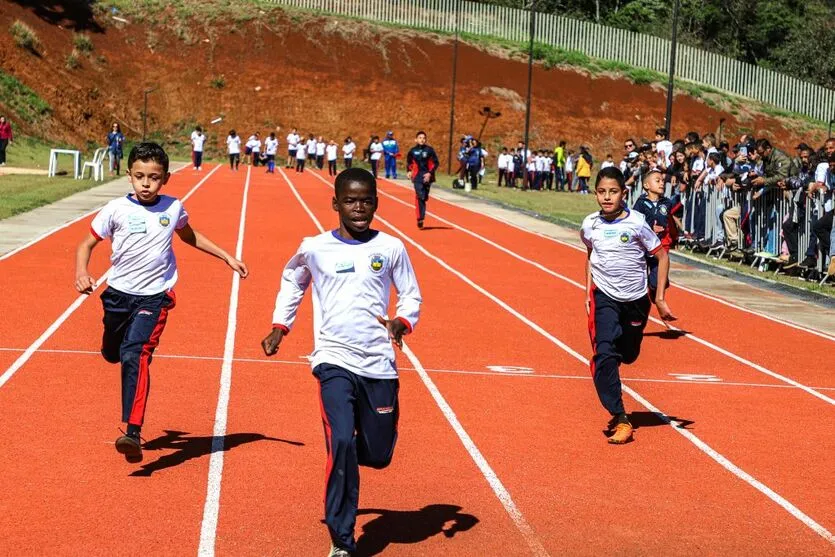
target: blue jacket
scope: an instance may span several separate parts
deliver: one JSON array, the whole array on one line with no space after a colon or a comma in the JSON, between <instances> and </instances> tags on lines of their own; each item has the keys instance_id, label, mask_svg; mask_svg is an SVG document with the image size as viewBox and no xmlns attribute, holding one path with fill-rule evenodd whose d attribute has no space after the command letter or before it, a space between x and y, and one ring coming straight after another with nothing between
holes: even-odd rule
<instances>
[{"instance_id":1,"label":"blue jacket","mask_svg":"<svg viewBox=\"0 0 835 557\"><path fill-rule=\"evenodd\" d=\"M389 139L387 138L382 141L383 150L385 155L389 157L394 156L399 153L399 147L397 142L394 138Z\"/></svg>"}]
</instances>

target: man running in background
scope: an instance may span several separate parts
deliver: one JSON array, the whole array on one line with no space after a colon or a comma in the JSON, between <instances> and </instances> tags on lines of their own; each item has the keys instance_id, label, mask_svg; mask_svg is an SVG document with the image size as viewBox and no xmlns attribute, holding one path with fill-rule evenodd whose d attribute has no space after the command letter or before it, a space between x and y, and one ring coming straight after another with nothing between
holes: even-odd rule
<instances>
[{"instance_id":1,"label":"man running in background","mask_svg":"<svg viewBox=\"0 0 835 557\"><path fill-rule=\"evenodd\" d=\"M409 150L407 157L407 168L415 190L416 198L416 207L417 225L419 229L423 229L426 210L426 204L428 200L431 184L435 182L435 172L439 165L438 157L434 149L426 143L427 137L423 130L416 133L416 145Z\"/></svg>"}]
</instances>

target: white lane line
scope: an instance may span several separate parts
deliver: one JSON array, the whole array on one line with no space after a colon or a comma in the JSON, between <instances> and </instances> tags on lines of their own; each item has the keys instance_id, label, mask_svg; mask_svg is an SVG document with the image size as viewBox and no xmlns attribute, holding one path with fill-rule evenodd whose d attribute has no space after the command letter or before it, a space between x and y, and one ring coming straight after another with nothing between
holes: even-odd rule
<instances>
[{"instance_id":1,"label":"white lane line","mask_svg":"<svg viewBox=\"0 0 835 557\"><path fill-rule=\"evenodd\" d=\"M237 322L237 314L240 280L238 273L233 271L232 284L229 301L229 307L223 357L221 368L220 386L214 424L207 484L207 491L202 520L198 555L204 557L214 556L218 520L224 456L224 449L232 375L232 363L234 351ZM242 255L251 169L248 165L243 195L235 257L240 260Z\"/></svg>"},{"instance_id":2,"label":"white lane line","mask_svg":"<svg viewBox=\"0 0 835 557\"><path fill-rule=\"evenodd\" d=\"M16 248L0 256L0 261L9 258L31 246L36 244L55 233L72 225L92 215L101 209L102 205L100 205L95 208L67 222L57 226L43 233L35 238ZM172 175L186 167L182 166L171 171Z\"/></svg>"},{"instance_id":3,"label":"white lane line","mask_svg":"<svg viewBox=\"0 0 835 557\"><path fill-rule=\"evenodd\" d=\"M622 377L622 381L627 382L663 383L668 384L695 385L705 385L761 388L794 389L792 385L723 381L710 381L671 379L661 379L642 377ZM453 370L447 369L425 368L427 372L468 375L511 377L524 377L546 379L567 379L588 381L592 378L588 375L570 375L551 373L514 373L474 370ZM236 363L252 363L270 365L289 365L309 367L309 361L295 361L289 360L248 358L236 357L231 360ZM209 356L155 353L153 358L214 361L223 361L223 356ZM35 354L58 354L94 356L100 356L100 352L83 350L57 349L37 349ZM8 348L0 347L0 352L25 352L25 348ZM835 387L813 387L818 390L829 391L835 391ZM417 371L410 367L401 367L402 371Z\"/></svg>"},{"instance_id":4,"label":"white lane line","mask_svg":"<svg viewBox=\"0 0 835 557\"><path fill-rule=\"evenodd\" d=\"M835 342L835 336L782 319L748 308L740 306L716 296L677 283L676 288L710 300L734 309L763 318L770 321ZM474 214L494 220L521 231L584 253L584 248L539 232L527 229L504 218L479 212L437 197L433 200ZM386 179L381 179L402 189L411 190L408 186ZM427 214L439 220L443 220L437 215L427 210ZM410 204L398 199L401 203ZM385 195L390 195L381 191Z\"/></svg>"},{"instance_id":5,"label":"white lane line","mask_svg":"<svg viewBox=\"0 0 835 557\"><path fill-rule=\"evenodd\" d=\"M470 456L480 470L496 496L528 544L534 555L539 556L545 556L549 555L531 527L514 502L511 496L476 445L466 431L449 405L407 344L404 341L402 350L414 367L426 387L464 446ZM287 176L281 171L289 186L299 202L322 233L324 228L301 197ZM317 178L324 181L318 174L314 173Z\"/></svg>"},{"instance_id":6,"label":"white lane line","mask_svg":"<svg viewBox=\"0 0 835 557\"><path fill-rule=\"evenodd\" d=\"M755 370L806 392L830 404L835 405L835 399L831 398L800 382L766 368L747 359L714 344L691 333L687 333L674 326L670 326L672 330L680 332L687 338ZM564 281L584 291L586 286L544 266L536 261L527 258L479 234L446 219L432 213L428 213L434 218L458 230L474 237L501 251L542 271L554 277ZM384 195L393 199L399 203L409 206L409 204L390 194L379 190ZM663 325L663 321L651 316L650 320L659 325Z\"/></svg>"},{"instance_id":7,"label":"white lane line","mask_svg":"<svg viewBox=\"0 0 835 557\"><path fill-rule=\"evenodd\" d=\"M4 386L14 375L31 357L58 329L74 312L82 303L93 294L88 295L81 294L75 300L24 352L4 372L0 377L0 389ZM182 199L183 202L194 193L211 175L219 166L214 169L202 180L189 191ZM112 269L108 268L98 280L92 292L94 292L105 283Z\"/></svg>"},{"instance_id":8,"label":"white lane line","mask_svg":"<svg viewBox=\"0 0 835 557\"><path fill-rule=\"evenodd\" d=\"M787 511L798 520L831 544L835 545L835 536L812 518L761 482L737 466L694 434L682 427L627 385L623 385L623 390L658 417L709 457L735 476L751 486ZM425 255L484 295L584 364L588 365L589 361L538 325L449 265L444 261L431 253L420 244L381 217L376 218Z\"/></svg>"}]
</instances>

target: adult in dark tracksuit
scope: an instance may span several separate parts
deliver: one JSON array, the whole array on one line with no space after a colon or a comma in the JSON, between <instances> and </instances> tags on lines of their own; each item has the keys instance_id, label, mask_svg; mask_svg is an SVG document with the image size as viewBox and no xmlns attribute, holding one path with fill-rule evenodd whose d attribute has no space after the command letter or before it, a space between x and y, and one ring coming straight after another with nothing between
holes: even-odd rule
<instances>
[{"instance_id":1,"label":"adult in dark tracksuit","mask_svg":"<svg viewBox=\"0 0 835 557\"><path fill-rule=\"evenodd\" d=\"M435 182L435 173L439 165L438 157L434 149L426 143L427 137L425 131L419 131L416 135L416 145L410 149L407 155L407 167L415 190L416 200L416 215L418 228L423 228L426 210L426 204L428 200L431 184Z\"/></svg>"},{"instance_id":2,"label":"adult in dark tracksuit","mask_svg":"<svg viewBox=\"0 0 835 557\"><path fill-rule=\"evenodd\" d=\"M599 171L595 188L596 198L601 209L585 218L582 225L581 238L588 250L587 277L587 310L589 318L589 333L594 353L590 365L596 391L602 404L612 417L610 425L615 430L609 438L609 443L620 444L628 442L632 437L633 429L624 408L619 370L621 363L633 363L638 357L650 307L650 301L647 292L647 275L646 254L655 255L659 261L659 276L667 276L669 259L658 238L640 213L630 210L623 205L626 193L624 176L618 168L610 167ZM660 281L655 301L660 316L666 321L675 319L665 301L666 282Z\"/></svg>"}]
</instances>

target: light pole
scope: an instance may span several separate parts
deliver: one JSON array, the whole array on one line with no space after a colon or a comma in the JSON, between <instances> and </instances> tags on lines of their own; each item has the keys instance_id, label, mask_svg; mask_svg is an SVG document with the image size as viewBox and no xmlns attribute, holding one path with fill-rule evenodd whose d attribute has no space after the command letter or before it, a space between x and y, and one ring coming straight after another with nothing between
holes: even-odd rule
<instances>
[{"instance_id":1,"label":"light pole","mask_svg":"<svg viewBox=\"0 0 835 557\"><path fill-rule=\"evenodd\" d=\"M459 40L460 14L460 0L457 0L455 4L455 35L453 47L452 73L451 94L450 120L449 125L448 157L447 174L451 174L451 169L453 157L453 139L455 111L455 102L457 71L458 46Z\"/></svg>"},{"instance_id":2,"label":"light pole","mask_svg":"<svg viewBox=\"0 0 835 557\"><path fill-rule=\"evenodd\" d=\"M665 120L665 127L672 138L672 130L671 126L674 80L676 61L677 37L677 25L678 21L680 0L674 0L673 9L673 14L670 57L669 74L667 93L666 113Z\"/></svg>"},{"instance_id":3,"label":"light pole","mask_svg":"<svg viewBox=\"0 0 835 557\"><path fill-rule=\"evenodd\" d=\"M524 143L523 164L527 165L528 152L530 152L529 145L530 119L531 105L532 83L533 50L535 29L535 21L536 13L534 9L535 0L532 0L529 7L530 13L530 27L529 50L527 96L525 122ZM527 190L529 187L528 171L523 171L523 189Z\"/></svg>"},{"instance_id":4,"label":"light pole","mask_svg":"<svg viewBox=\"0 0 835 557\"><path fill-rule=\"evenodd\" d=\"M147 122L147 104L148 94L155 91L158 87L153 87L144 90L143 95L144 93L144 104L142 120L144 125L142 126L143 130L142 138L143 142L146 140Z\"/></svg>"},{"instance_id":5,"label":"light pole","mask_svg":"<svg viewBox=\"0 0 835 557\"><path fill-rule=\"evenodd\" d=\"M501 116L501 112L491 110L492 107L486 106L479 110L479 114L485 118L478 135L477 139L480 141L483 133L489 120L497 118Z\"/></svg>"}]
</instances>

